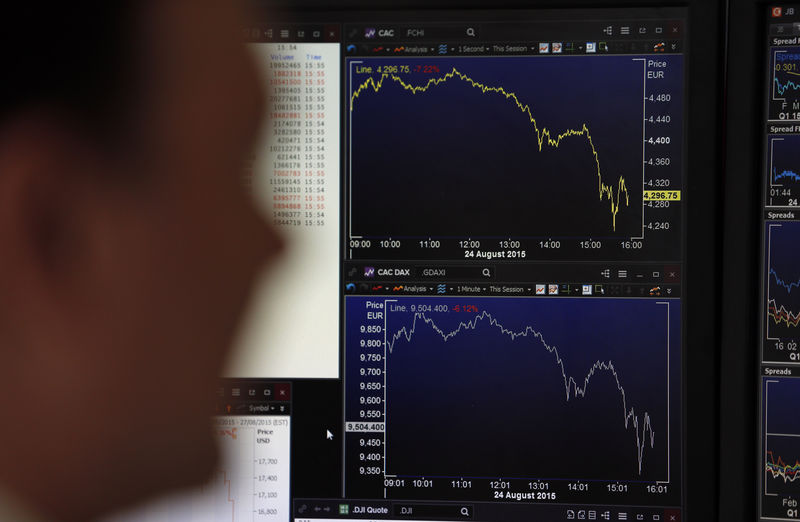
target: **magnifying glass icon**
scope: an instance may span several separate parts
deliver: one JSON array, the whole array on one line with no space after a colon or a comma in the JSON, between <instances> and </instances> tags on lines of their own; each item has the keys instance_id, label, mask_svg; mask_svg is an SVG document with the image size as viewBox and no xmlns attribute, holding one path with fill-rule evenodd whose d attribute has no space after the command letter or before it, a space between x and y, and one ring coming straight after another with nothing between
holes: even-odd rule
<instances>
[{"instance_id":1,"label":"magnifying glass icon","mask_svg":"<svg viewBox=\"0 0 800 522\"><path fill-rule=\"evenodd\" d=\"M468 517L470 516L469 509L468 507L462 507L460 510L460 514L463 516Z\"/></svg>"},{"instance_id":2,"label":"magnifying glass icon","mask_svg":"<svg viewBox=\"0 0 800 522\"><path fill-rule=\"evenodd\" d=\"M484 268L482 271L482 275L485 277L491 277L491 270L488 268ZM465 509L467 508L462 508Z\"/></svg>"},{"instance_id":3,"label":"magnifying glass icon","mask_svg":"<svg viewBox=\"0 0 800 522\"><path fill-rule=\"evenodd\" d=\"M476 33L474 28L470 27L466 29L466 32L467 36L474 37L476 36Z\"/></svg>"}]
</instances>

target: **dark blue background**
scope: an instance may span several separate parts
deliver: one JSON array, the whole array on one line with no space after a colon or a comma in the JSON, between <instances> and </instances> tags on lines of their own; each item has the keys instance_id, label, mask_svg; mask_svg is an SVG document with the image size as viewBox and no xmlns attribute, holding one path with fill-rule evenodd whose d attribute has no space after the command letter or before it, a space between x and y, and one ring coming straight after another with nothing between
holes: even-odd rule
<instances>
[{"instance_id":1,"label":"dark blue background","mask_svg":"<svg viewBox=\"0 0 800 522\"><path fill-rule=\"evenodd\" d=\"M768 280L769 290L769 298L776 301L777 308L783 307L795 314L800 312L800 287L794 285L790 291L778 283L774 274L770 274L770 269L773 269L780 279L788 285L800 281L800 265L798 261L800 252L798 248L800 244L800 222L781 222L782 227L773 227L770 236L769 225L773 223L767 223L766 235L769 241L769 264L766 268L766 276ZM770 337L793 338L800 334L797 327L789 327L784 323L777 325L771 317L767 316L767 331Z\"/></svg>"},{"instance_id":2,"label":"dark blue background","mask_svg":"<svg viewBox=\"0 0 800 522\"><path fill-rule=\"evenodd\" d=\"M800 399L800 378L786 378L764 377L764 406L768 416L765 432L789 434L800 434L800 418L797 414L797 406ZM768 436L766 440L766 449L773 452L776 460L780 456L785 463L792 465L800 458L800 438L792 437ZM768 492L772 493L800 495L800 480L784 483L783 477L773 478L770 472L766 476ZM767 381L779 381L769 384L769 395L766 394Z\"/></svg>"},{"instance_id":3,"label":"dark blue background","mask_svg":"<svg viewBox=\"0 0 800 522\"><path fill-rule=\"evenodd\" d=\"M787 55L790 54L796 55L799 47L774 47L770 49L772 70L774 73L772 79L772 84L770 87L770 97L774 96L777 98L784 98L787 100L792 100L797 99L800 94L800 90L791 86L787 87L783 94L780 94L775 85L775 80L783 86L791 83L795 86L800 86L800 78L783 71L775 71L775 66L778 64L788 63L789 64L799 62L796 60L791 60L776 62L777 51L788 51Z\"/></svg>"},{"instance_id":4,"label":"dark blue background","mask_svg":"<svg viewBox=\"0 0 800 522\"><path fill-rule=\"evenodd\" d=\"M785 171L791 171L800 176L800 137L788 135L780 137L783 141L773 141L772 164L770 167L770 175L773 176L773 182L787 186L796 185L798 182L791 177L785 177L775 181L774 177L775 173L780 174Z\"/></svg>"},{"instance_id":5,"label":"dark blue background","mask_svg":"<svg viewBox=\"0 0 800 522\"><path fill-rule=\"evenodd\" d=\"M352 114L352 234L367 236L519 236L536 237L589 236L635 236L641 232L643 65L628 56L564 56L560 57L360 58L364 66L395 65L438 65L440 74L399 74L411 85L423 85L431 78L442 76L454 68L486 86L502 86L530 106L539 128L549 128L554 135L587 124L598 153L604 183L616 187L620 175L626 179L632 205L620 208L614 233L609 200L599 200L595 162L585 136L567 137L557 149L545 145L539 153L532 124L513 102L496 93L485 93L456 77L417 95L403 90L399 84L387 78L380 92L365 90L355 102ZM658 56L669 64L667 78L658 82L658 92L672 93L672 106L681 107L682 56ZM353 74L349 94L370 76L378 80L380 74ZM673 124L679 124L681 110L673 110ZM347 69L348 83L355 66L349 60Z\"/></svg>"},{"instance_id":6,"label":"dark blue background","mask_svg":"<svg viewBox=\"0 0 800 522\"><path fill-rule=\"evenodd\" d=\"M626 393L628 408L632 407L641 421L648 412L655 435L655 447L645 444L642 471L639 475L635 431L625 428L621 396L610 372L599 371L591 378L585 398L566 398L564 383L554 356L534 337L511 340L485 321L446 342L420 321L411 342L397 340L387 363L387 473L414 476L569 478L609 480L661 480L667 478L667 451L666 340L667 334L666 307L653 300L553 298L482 298L398 298L400 304L473 304L489 312L509 329L522 331L528 324L542 333L547 344L557 347L567 373L581 383L596 360L613 362ZM680 449L680 304L674 299L671 303L672 447L673 476L677 478ZM358 367L357 323L367 298L347 297L347 360L350 367ZM456 329L460 321L470 321L475 313L426 313L446 332ZM388 336L413 323L413 313L396 312L388 314ZM350 381L347 390L354 395L357 383Z\"/></svg>"},{"instance_id":7,"label":"dark blue background","mask_svg":"<svg viewBox=\"0 0 800 522\"><path fill-rule=\"evenodd\" d=\"M800 400L800 378L786 378L764 377L764 384L765 390L764 395L765 407L767 408L769 425L765 427L771 433L800 434L800 417L797 413ZM768 381L777 380L779 383L771 383L769 387L769 404L767 404L766 386ZM798 457L800 459L800 439L797 439Z\"/></svg>"}]
</instances>

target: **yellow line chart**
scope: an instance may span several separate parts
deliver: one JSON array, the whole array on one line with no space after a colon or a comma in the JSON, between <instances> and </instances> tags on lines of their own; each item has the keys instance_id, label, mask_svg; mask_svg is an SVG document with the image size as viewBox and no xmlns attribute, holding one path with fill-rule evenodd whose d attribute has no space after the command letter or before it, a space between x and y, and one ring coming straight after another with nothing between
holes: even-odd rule
<instances>
[{"instance_id":1,"label":"yellow line chart","mask_svg":"<svg viewBox=\"0 0 800 522\"><path fill-rule=\"evenodd\" d=\"M596 173L598 181L598 196L601 202L605 199L609 200L612 217L612 229L616 232L616 217L623 201L628 206L630 197L624 177L620 176L616 183L616 188L613 184L606 184L603 180L598 153L593 142L588 126L584 123L578 129L569 129L557 134L552 133L549 129L539 127L529 105L522 102L514 92L507 91L503 86L496 87L486 85L471 78L454 67L451 71L440 77L429 79L424 85L412 85L396 74L383 73L377 81L372 76L368 78L355 89L350 99L350 112L354 111L356 100L366 91L372 89L376 94L380 92L387 80L391 80L413 95L426 92L432 87L438 86L454 79L460 80L479 90L484 94L491 93L502 95L508 100L512 101L521 112L527 115L536 133L539 152L546 145L557 149L565 138L580 136L586 139L590 147L596 166Z\"/></svg>"}]
</instances>

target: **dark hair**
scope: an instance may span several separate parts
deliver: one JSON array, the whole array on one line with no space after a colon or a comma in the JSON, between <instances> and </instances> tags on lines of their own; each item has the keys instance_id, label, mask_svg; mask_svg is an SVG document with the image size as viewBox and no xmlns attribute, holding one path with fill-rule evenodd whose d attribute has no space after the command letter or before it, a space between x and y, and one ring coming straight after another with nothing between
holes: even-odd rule
<instances>
[{"instance_id":1,"label":"dark hair","mask_svg":"<svg viewBox=\"0 0 800 522\"><path fill-rule=\"evenodd\" d=\"M84 124L106 128L114 125L125 105L123 101L135 77L134 34L138 19L134 3L126 0L110 0L105 2L8 2L0 11L3 22L0 32L0 71L0 127L16 114L33 108L44 107L65 111L71 116L76 116Z\"/></svg>"}]
</instances>

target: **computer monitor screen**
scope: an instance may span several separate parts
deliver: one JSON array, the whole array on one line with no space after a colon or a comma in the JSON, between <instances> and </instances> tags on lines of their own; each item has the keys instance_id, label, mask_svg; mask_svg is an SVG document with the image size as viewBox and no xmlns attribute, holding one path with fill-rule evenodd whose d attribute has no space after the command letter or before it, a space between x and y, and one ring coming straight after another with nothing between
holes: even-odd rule
<instances>
[{"instance_id":1,"label":"computer monitor screen","mask_svg":"<svg viewBox=\"0 0 800 522\"><path fill-rule=\"evenodd\" d=\"M247 521L410 520L531 521L582 520L678 521L683 509L684 407L683 384L686 161L687 10L663 8L381 12L289 13L244 28L244 36L262 70L269 103L262 143L247 180L265 215L291 239L287 256L259 291L260 298L249 313L237 354L220 386L214 428L226 458L211 483L191 496L167 499L137 514L137 520Z\"/></svg>"},{"instance_id":2,"label":"computer monitor screen","mask_svg":"<svg viewBox=\"0 0 800 522\"><path fill-rule=\"evenodd\" d=\"M799 516L797 501L800 488L800 438L800 426L795 405L800 389L800 357L798 325L800 321L800 269L797 262L800 227L797 210L800 193L800 61L800 5L765 8L765 69L763 77L764 109L762 180L764 189L762 207L763 250L760 318L761 336L759 387L760 392L759 483L759 512L762 520L795 520Z\"/></svg>"}]
</instances>

